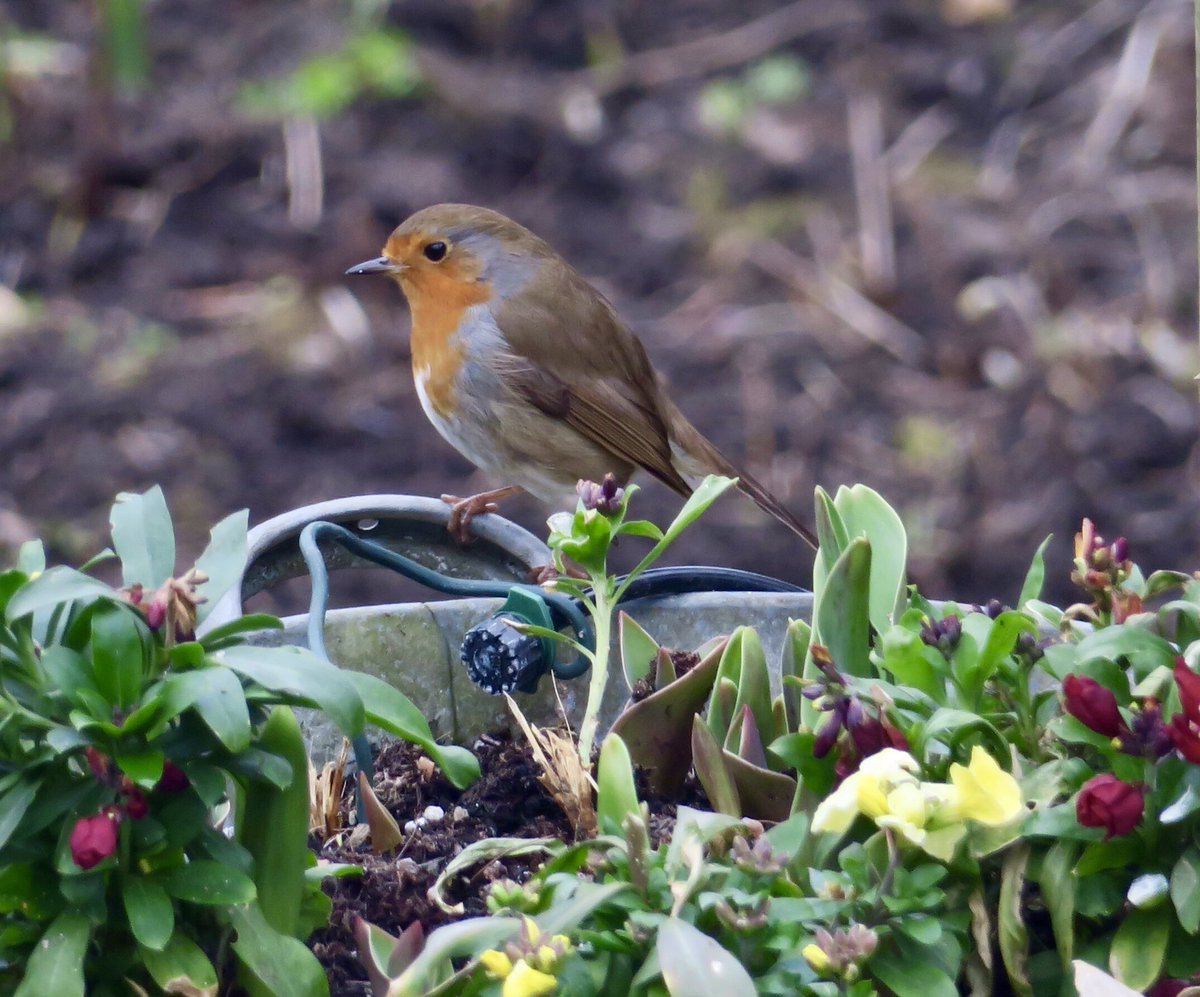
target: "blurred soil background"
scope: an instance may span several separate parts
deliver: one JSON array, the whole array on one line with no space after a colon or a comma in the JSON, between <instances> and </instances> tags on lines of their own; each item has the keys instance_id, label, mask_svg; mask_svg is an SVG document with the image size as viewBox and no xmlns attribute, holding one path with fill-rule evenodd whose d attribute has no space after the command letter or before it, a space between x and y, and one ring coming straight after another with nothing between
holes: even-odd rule
<instances>
[{"instance_id":1,"label":"blurred soil background","mask_svg":"<svg viewBox=\"0 0 1200 997\"><path fill-rule=\"evenodd\" d=\"M813 487L868 482L898 507L909 529L914 575L931 596L1014 599L1034 548L1051 531L1051 595L1066 599L1071 537L1085 514L1107 535L1127 534L1143 567L1200 568L1192 10L1188 0L800 0L794 3L487 0L4 0L0 5L0 563L30 536L45 536L55 557L78 563L104 544L112 496L161 482L192 554L220 515L247 505L253 522L309 502L364 492L466 493L489 485L425 423L408 370L407 314L393 285L341 276L412 210L442 200L495 206L546 237L619 306L699 428L810 519ZM746 501L729 498L677 546L674 561L739 566L807 582L811 555ZM638 511L664 521L679 503L654 485ZM514 501L505 512L541 534L547 509Z\"/></svg>"}]
</instances>

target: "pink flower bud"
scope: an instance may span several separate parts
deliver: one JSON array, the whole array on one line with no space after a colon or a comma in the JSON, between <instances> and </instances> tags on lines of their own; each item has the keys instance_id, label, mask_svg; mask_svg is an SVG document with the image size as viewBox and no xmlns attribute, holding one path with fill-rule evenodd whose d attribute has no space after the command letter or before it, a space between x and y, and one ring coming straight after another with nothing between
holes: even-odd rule
<instances>
[{"instance_id":1,"label":"pink flower bud","mask_svg":"<svg viewBox=\"0 0 1200 997\"><path fill-rule=\"evenodd\" d=\"M1082 826L1104 828L1106 832L1106 840L1131 833L1141 821L1144 813L1144 788L1123 782L1110 773L1104 773L1088 781L1081 790L1076 801L1077 820Z\"/></svg>"},{"instance_id":2,"label":"pink flower bud","mask_svg":"<svg viewBox=\"0 0 1200 997\"><path fill-rule=\"evenodd\" d=\"M72 858L76 865L85 870L90 870L104 860L115 853L117 845L117 833L120 817L115 808L107 807L98 814L79 820L72 831L69 842Z\"/></svg>"}]
</instances>

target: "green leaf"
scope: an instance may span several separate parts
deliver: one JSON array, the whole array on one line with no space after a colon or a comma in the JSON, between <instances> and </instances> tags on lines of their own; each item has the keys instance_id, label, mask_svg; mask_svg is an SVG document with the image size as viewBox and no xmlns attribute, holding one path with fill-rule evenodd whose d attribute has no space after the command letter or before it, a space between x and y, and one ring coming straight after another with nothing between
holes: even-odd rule
<instances>
[{"instance_id":1,"label":"green leaf","mask_svg":"<svg viewBox=\"0 0 1200 997\"><path fill-rule=\"evenodd\" d=\"M517 935L521 927L521 919L496 916L466 919L442 926L430 934L420 955L391 986L388 997L424 997L441 969L454 957L475 956L485 950L499 946Z\"/></svg>"},{"instance_id":2,"label":"green leaf","mask_svg":"<svg viewBox=\"0 0 1200 997\"><path fill-rule=\"evenodd\" d=\"M153 789L161 779L164 765L164 754L157 749L130 753L118 752L115 756L115 761L123 773L136 784L144 789Z\"/></svg>"},{"instance_id":3,"label":"green leaf","mask_svg":"<svg viewBox=\"0 0 1200 997\"><path fill-rule=\"evenodd\" d=\"M105 583L67 567L57 566L47 571L21 588L9 601L5 609L5 619L10 623L39 610L78 601L92 601L100 597L116 598L116 592Z\"/></svg>"},{"instance_id":4,"label":"green leaf","mask_svg":"<svg viewBox=\"0 0 1200 997\"><path fill-rule=\"evenodd\" d=\"M640 816L641 809L637 794L632 762L627 748L619 735L609 733L602 742L597 772L597 812L602 833L622 835L626 816Z\"/></svg>"},{"instance_id":5,"label":"green leaf","mask_svg":"<svg viewBox=\"0 0 1200 997\"><path fill-rule=\"evenodd\" d=\"M936 710L922 728L921 735L922 745L926 745L930 740L938 740L953 749L967 736L974 733L981 735L989 744L989 750L993 757L1001 759L1007 758L1009 754L1009 747L1000 731L990 722L977 714L963 710L941 707Z\"/></svg>"},{"instance_id":6,"label":"green leaf","mask_svg":"<svg viewBox=\"0 0 1200 997\"><path fill-rule=\"evenodd\" d=\"M919 690L939 702L945 700L945 677L949 666L942 654L935 648L929 646L915 633L903 626L897 625L887 628L882 637L883 667L892 674L896 682Z\"/></svg>"},{"instance_id":7,"label":"green leaf","mask_svg":"<svg viewBox=\"0 0 1200 997\"><path fill-rule=\"evenodd\" d=\"M195 904L220 906L246 904L256 899L256 891L253 881L246 875L221 863L208 860L193 860L184 865L155 874L155 880L169 895Z\"/></svg>"},{"instance_id":8,"label":"green leaf","mask_svg":"<svg viewBox=\"0 0 1200 997\"><path fill-rule=\"evenodd\" d=\"M618 615L618 627L622 666L628 688L632 690L635 684L648 676L658 656L659 644L630 616L622 610Z\"/></svg>"},{"instance_id":9,"label":"green leaf","mask_svg":"<svg viewBox=\"0 0 1200 997\"><path fill-rule=\"evenodd\" d=\"M811 627L805 620L789 619L782 650L780 672L786 721L786 730L778 731L779 736L798 732L801 721L801 705L802 697L799 684L788 679L798 679L802 676L804 663L807 657L811 636Z\"/></svg>"},{"instance_id":10,"label":"green leaf","mask_svg":"<svg viewBox=\"0 0 1200 997\"><path fill-rule=\"evenodd\" d=\"M148 877L130 874L122 879L122 898L132 933L140 945L156 951L162 951L173 934L175 922L173 902L161 885Z\"/></svg>"},{"instance_id":11,"label":"green leaf","mask_svg":"<svg viewBox=\"0 0 1200 997\"><path fill-rule=\"evenodd\" d=\"M954 982L940 967L928 962L915 960L889 950L881 950L870 960L868 970L897 997L958 997L958 990Z\"/></svg>"},{"instance_id":12,"label":"green leaf","mask_svg":"<svg viewBox=\"0 0 1200 997\"><path fill-rule=\"evenodd\" d=\"M177 993L188 994L192 997L216 997L218 990L217 974L208 958L196 943L181 932L173 934L161 951L146 947L140 947L139 954L149 973L164 993Z\"/></svg>"},{"instance_id":13,"label":"green leaf","mask_svg":"<svg viewBox=\"0 0 1200 997\"><path fill-rule=\"evenodd\" d=\"M252 732L249 713L242 684L237 675L229 669L217 666L169 675L160 686L160 699L164 712L160 719L162 725L189 709L193 709L203 722L231 753L237 754L249 747Z\"/></svg>"},{"instance_id":14,"label":"green leaf","mask_svg":"<svg viewBox=\"0 0 1200 997\"><path fill-rule=\"evenodd\" d=\"M1070 973L1074 950L1075 878L1073 867L1079 846L1069 841L1057 841L1047 853L1042 862L1038 880L1043 898L1050 916L1054 937L1054 946L1057 951L1065 973Z\"/></svg>"},{"instance_id":15,"label":"green leaf","mask_svg":"<svg viewBox=\"0 0 1200 997\"><path fill-rule=\"evenodd\" d=\"M1078 659L1082 663L1094 658L1104 658L1117 662L1127 661L1135 672L1135 681L1139 681L1159 667L1173 668L1176 651L1170 643L1152 632L1133 625L1107 627L1094 631L1077 644Z\"/></svg>"},{"instance_id":16,"label":"green leaf","mask_svg":"<svg viewBox=\"0 0 1200 997\"><path fill-rule=\"evenodd\" d=\"M132 611L113 605L98 607L91 617L92 669L96 687L109 703L126 711L140 699L145 672L146 660L141 631Z\"/></svg>"},{"instance_id":17,"label":"green leaf","mask_svg":"<svg viewBox=\"0 0 1200 997\"><path fill-rule=\"evenodd\" d=\"M480 771L478 759L465 747L450 745L441 745L435 741L427 721L418 708L400 691L376 676L347 670L343 674L360 696L365 708L365 718L372 724L423 748L456 788L465 789L479 779Z\"/></svg>"},{"instance_id":18,"label":"green leaf","mask_svg":"<svg viewBox=\"0 0 1200 997\"><path fill-rule=\"evenodd\" d=\"M694 490L667 529L661 539L627 576L615 594L614 601L619 602L622 594L639 575L654 563L682 532L699 519L716 500L736 483L736 479L709 474Z\"/></svg>"},{"instance_id":19,"label":"green leaf","mask_svg":"<svg viewBox=\"0 0 1200 997\"><path fill-rule=\"evenodd\" d=\"M1172 916L1168 904L1151 908L1136 908L1130 911L1118 927L1109 953L1109 968L1116 979L1140 993L1150 987L1159 977L1166 954Z\"/></svg>"},{"instance_id":20,"label":"green leaf","mask_svg":"<svg viewBox=\"0 0 1200 997\"><path fill-rule=\"evenodd\" d=\"M732 714L734 718L740 716L746 706L750 709L762 741L767 742L776 739L770 684L764 649L754 628L739 626L731 636L725 655L736 654L739 658L739 666L737 670L737 696ZM735 750L737 745L726 742L726 749Z\"/></svg>"},{"instance_id":21,"label":"green leaf","mask_svg":"<svg viewBox=\"0 0 1200 997\"><path fill-rule=\"evenodd\" d=\"M984 682L995 673L1001 661L1011 654L1021 633L1036 633L1036 626L1028 616L1018 611L1009 610L1001 613L992 621L979 656L977 682Z\"/></svg>"},{"instance_id":22,"label":"green leaf","mask_svg":"<svg viewBox=\"0 0 1200 997\"><path fill-rule=\"evenodd\" d=\"M274 692L288 694L318 705L348 737L362 733L365 718L363 700L349 674L305 649L296 647L276 647L234 646L214 653L213 658L243 676Z\"/></svg>"},{"instance_id":23,"label":"green leaf","mask_svg":"<svg viewBox=\"0 0 1200 997\"><path fill-rule=\"evenodd\" d=\"M1044 582L1045 572L1044 558L1045 552L1053 537L1052 533L1043 540L1034 553L1030 566L1023 581L1016 605L1018 609L1023 608L1032 600L1039 600Z\"/></svg>"},{"instance_id":24,"label":"green leaf","mask_svg":"<svg viewBox=\"0 0 1200 997\"><path fill-rule=\"evenodd\" d=\"M497 859L533 854L546 854L554 852L559 839L551 838L498 838L482 839L466 846L445 865L427 894L428 898L446 913L461 914L464 909L461 904L451 906L445 899L442 892L444 885L462 870L480 863L487 863Z\"/></svg>"},{"instance_id":25,"label":"green leaf","mask_svg":"<svg viewBox=\"0 0 1200 997\"><path fill-rule=\"evenodd\" d=\"M835 665L841 672L853 676L868 676L872 672L869 656L870 643L869 586L871 573L872 551L867 539L857 538L851 541L830 572L818 606L814 641L827 647ZM806 677L816 677L815 668L806 668Z\"/></svg>"},{"instance_id":26,"label":"green leaf","mask_svg":"<svg viewBox=\"0 0 1200 997\"><path fill-rule=\"evenodd\" d=\"M612 725L611 731L620 734L634 762L646 770L650 791L661 796L673 797L677 794L691 766L691 742L693 718L703 707L708 698L723 655L726 639L721 639L706 650L701 647L702 660L676 681L625 709Z\"/></svg>"},{"instance_id":27,"label":"green leaf","mask_svg":"<svg viewBox=\"0 0 1200 997\"><path fill-rule=\"evenodd\" d=\"M693 718L691 749L693 763L697 776L713 808L718 812L737 818L742 816L741 804L736 787L724 763L724 754L713 733L697 713Z\"/></svg>"},{"instance_id":28,"label":"green leaf","mask_svg":"<svg viewBox=\"0 0 1200 997\"><path fill-rule=\"evenodd\" d=\"M83 962L90 936L91 926L86 917L71 910L61 914L51 923L30 955L21 984L12 997L84 997Z\"/></svg>"},{"instance_id":29,"label":"green leaf","mask_svg":"<svg viewBox=\"0 0 1200 997\"><path fill-rule=\"evenodd\" d=\"M870 622L876 631L882 633L898 616L904 604L906 584L907 536L902 521L889 504L874 490L863 484L839 488L834 500L851 538L865 536L871 546L870 587Z\"/></svg>"},{"instance_id":30,"label":"green leaf","mask_svg":"<svg viewBox=\"0 0 1200 997\"><path fill-rule=\"evenodd\" d=\"M211 529L209 543L196 562L195 568L208 576L208 580L197 587L198 593L206 599L197 609L197 620L202 622L225 593L241 580L248 556L247 538L248 510L241 510L224 518Z\"/></svg>"},{"instance_id":31,"label":"green leaf","mask_svg":"<svg viewBox=\"0 0 1200 997\"><path fill-rule=\"evenodd\" d=\"M658 928L655 948L665 984L672 997L756 997L757 992L751 976L738 960L715 940L680 918L671 917Z\"/></svg>"},{"instance_id":32,"label":"green leaf","mask_svg":"<svg viewBox=\"0 0 1200 997\"><path fill-rule=\"evenodd\" d=\"M284 627L282 620L270 614L257 613L240 616L227 623L204 632L200 642L204 649L209 651L218 650L239 638L244 634L268 630L281 631Z\"/></svg>"},{"instance_id":33,"label":"green leaf","mask_svg":"<svg viewBox=\"0 0 1200 997\"><path fill-rule=\"evenodd\" d=\"M654 524L648 521L641 520L624 522L617 531L617 536L635 536L649 539L656 542L661 541L664 535L661 529Z\"/></svg>"},{"instance_id":34,"label":"green leaf","mask_svg":"<svg viewBox=\"0 0 1200 997\"><path fill-rule=\"evenodd\" d=\"M230 920L238 935L232 947L244 969L253 975L257 988L243 976L242 983L252 995L286 994L290 997L329 997L328 978L313 952L300 940L280 933L270 926L257 903L236 907L230 913Z\"/></svg>"},{"instance_id":35,"label":"green leaf","mask_svg":"<svg viewBox=\"0 0 1200 997\"><path fill-rule=\"evenodd\" d=\"M12 836L42 786L41 780L30 779L27 775L19 781L0 798L0 848L4 847Z\"/></svg>"},{"instance_id":36,"label":"green leaf","mask_svg":"<svg viewBox=\"0 0 1200 997\"><path fill-rule=\"evenodd\" d=\"M1021 997L1035 997L1028 975L1029 941L1027 929L1023 919L1022 898L1026 867L1030 856L1030 845L1025 841L1011 848L1005 855L1002 867L998 914L999 945L1004 964L1013 993Z\"/></svg>"},{"instance_id":37,"label":"green leaf","mask_svg":"<svg viewBox=\"0 0 1200 997\"><path fill-rule=\"evenodd\" d=\"M579 882L568 900L562 901L556 900L548 910L536 917L535 921L542 935L549 936L573 931L589 916L600 907L619 894L633 889L630 883L624 882L611 882L603 885L589 882Z\"/></svg>"},{"instance_id":38,"label":"green leaf","mask_svg":"<svg viewBox=\"0 0 1200 997\"><path fill-rule=\"evenodd\" d=\"M73 705L90 712L101 706L102 701L94 682L91 663L79 653L59 643L46 649L42 655L41 664L53 687L61 691Z\"/></svg>"},{"instance_id":39,"label":"green leaf","mask_svg":"<svg viewBox=\"0 0 1200 997\"><path fill-rule=\"evenodd\" d=\"M148 590L156 589L173 576L175 563L175 543L173 526L162 489L158 485L141 494L121 493L109 514L114 545L122 564L123 585L128 586L140 583Z\"/></svg>"},{"instance_id":40,"label":"green leaf","mask_svg":"<svg viewBox=\"0 0 1200 997\"><path fill-rule=\"evenodd\" d=\"M1170 877L1170 892L1179 922L1185 931L1194 935L1200 928L1200 854L1194 846L1187 849L1175 864Z\"/></svg>"},{"instance_id":41,"label":"green leaf","mask_svg":"<svg viewBox=\"0 0 1200 997\"><path fill-rule=\"evenodd\" d=\"M916 914L899 919L894 922L897 931L921 944L928 945L934 944L940 940L942 933L942 922L937 918L920 914Z\"/></svg>"},{"instance_id":42,"label":"green leaf","mask_svg":"<svg viewBox=\"0 0 1200 997\"><path fill-rule=\"evenodd\" d=\"M825 581L834 564L848 545L850 538L845 524L832 498L822 487L818 486L815 490L815 521L819 545L818 556L814 563L814 592L819 593L822 589Z\"/></svg>"}]
</instances>

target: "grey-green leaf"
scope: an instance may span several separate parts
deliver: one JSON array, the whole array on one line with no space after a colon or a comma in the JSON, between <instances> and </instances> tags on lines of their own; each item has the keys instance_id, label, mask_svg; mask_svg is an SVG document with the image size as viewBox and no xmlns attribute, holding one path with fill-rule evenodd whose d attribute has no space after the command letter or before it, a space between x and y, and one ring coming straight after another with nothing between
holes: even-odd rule
<instances>
[{"instance_id":1,"label":"grey-green leaf","mask_svg":"<svg viewBox=\"0 0 1200 997\"><path fill-rule=\"evenodd\" d=\"M739 961L716 941L686 921L672 917L659 926L656 942L656 951L664 981L672 997L756 997L757 993L753 980Z\"/></svg>"},{"instance_id":2,"label":"grey-green leaf","mask_svg":"<svg viewBox=\"0 0 1200 997\"><path fill-rule=\"evenodd\" d=\"M231 921L238 935L232 947L244 969L251 973L262 988L248 988L252 992L277 995L286 994L290 997L329 997L328 978L313 952L299 939L278 932L269 924L257 903L234 908L231 912Z\"/></svg>"},{"instance_id":3,"label":"grey-green leaf","mask_svg":"<svg viewBox=\"0 0 1200 997\"><path fill-rule=\"evenodd\" d=\"M363 701L347 673L305 649L296 647L269 648L250 646L235 646L214 653L214 658L240 674L275 692L284 693L312 702L325 711L337 726L348 736L355 736L362 732L365 720Z\"/></svg>"},{"instance_id":4,"label":"grey-green leaf","mask_svg":"<svg viewBox=\"0 0 1200 997\"><path fill-rule=\"evenodd\" d=\"M122 564L123 585L128 586L140 583L148 589L156 589L173 575L175 562L175 543L173 526L162 489L158 485L141 494L121 493L109 513L114 546Z\"/></svg>"},{"instance_id":5,"label":"grey-green leaf","mask_svg":"<svg viewBox=\"0 0 1200 997\"><path fill-rule=\"evenodd\" d=\"M212 610L218 601L242 576L248 554L247 542L248 510L242 510L228 515L211 529L209 543L196 562L196 568L208 576L208 581L198 586L198 591L207 600L198 606L197 617L201 623Z\"/></svg>"}]
</instances>

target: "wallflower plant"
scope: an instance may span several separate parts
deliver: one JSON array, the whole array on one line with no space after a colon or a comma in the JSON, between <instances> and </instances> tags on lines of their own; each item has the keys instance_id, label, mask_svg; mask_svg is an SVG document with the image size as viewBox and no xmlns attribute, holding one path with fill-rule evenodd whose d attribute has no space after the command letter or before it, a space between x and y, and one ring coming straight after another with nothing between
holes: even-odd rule
<instances>
[{"instance_id":1,"label":"wallflower plant","mask_svg":"<svg viewBox=\"0 0 1200 997\"><path fill-rule=\"evenodd\" d=\"M0 574L0 991L22 997L101 997L159 991L212 996L235 980L251 996L287 993L306 997L328 993L326 976L303 940L328 917L329 901L319 890L319 877L344 870L317 867L307 847L308 793L306 748L291 706L317 707L352 736L368 722L421 744L458 786L477 775L477 762L465 749L440 747L409 701L378 679L344 672L302 649L258 647L243 643L247 634L282 625L272 617L251 615L197 637L197 628L216 599L240 577L246 555L246 513L223 519L196 565L177 575L173 528L161 490L119 497L110 518L121 583L109 585L92 572L113 554L106 552L81 570L47 566L40 543L25 544L15 567Z\"/></svg>"}]
</instances>

